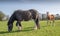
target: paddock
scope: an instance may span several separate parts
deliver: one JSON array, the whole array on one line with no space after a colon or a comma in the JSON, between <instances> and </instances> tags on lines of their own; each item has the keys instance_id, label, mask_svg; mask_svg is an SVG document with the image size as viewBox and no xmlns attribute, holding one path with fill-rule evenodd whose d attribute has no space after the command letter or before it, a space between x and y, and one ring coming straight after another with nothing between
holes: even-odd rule
<instances>
[{"instance_id":1,"label":"paddock","mask_svg":"<svg viewBox=\"0 0 60 36\"><path fill-rule=\"evenodd\" d=\"M15 22L16 24L16 20L13 24L13 26L14 26L12 31L10 32L8 32L7 27L7 22L9 21L0 21L0 36L9 36L7 35L12 36L60 36L60 20L55 20L55 26L46 26L46 21L41 21L39 22L41 26L40 25L40 29L36 30L33 30L34 22L35 21L31 20L29 21L25 22L27 21L22 21L22 25L23 27L21 28L24 28L20 31L18 31L18 27L17 29Z\"/></svg>"}]
</instances>

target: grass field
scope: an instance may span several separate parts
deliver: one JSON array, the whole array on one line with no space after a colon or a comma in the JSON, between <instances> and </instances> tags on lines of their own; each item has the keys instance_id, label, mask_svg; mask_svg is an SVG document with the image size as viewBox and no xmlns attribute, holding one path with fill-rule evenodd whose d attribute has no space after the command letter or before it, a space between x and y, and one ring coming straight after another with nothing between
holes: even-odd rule
<instances>
[{"instance_id":1,"label":"grass field","mask_svg":"<svg viewBox=\"0 0 60 36\"><path fill-rule=\"evenodd\" d=\"M60 20L55 20L55 26L52 26L50 23L50 26L48 26L46 25L46 21L40 21L40 29L36 30L33 30L34 24L36 24L32 21L26 21L28 22L23 21L22 24L23 27L21 28L23 28L22 31L18 32L20 31L16 31L19 29L15 26L17 25L15 23L17 22L14 22L14 26L12 32L8 32L7 29L7 21L0 21L0 36L60 36Z\"/></svg>"}]
</instances>

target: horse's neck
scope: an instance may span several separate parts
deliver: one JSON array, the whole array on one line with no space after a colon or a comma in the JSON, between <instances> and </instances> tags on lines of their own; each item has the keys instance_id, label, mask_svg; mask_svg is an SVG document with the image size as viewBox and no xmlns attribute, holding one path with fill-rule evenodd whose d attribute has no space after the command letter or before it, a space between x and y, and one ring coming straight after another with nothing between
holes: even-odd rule
<instances>
[{"instance_id":1,"label":"horse's neck","mask_svg":"<svg viewBox=\"0 0 60 36\"><path fill-rule=\"evenodd\" d=\"M50 14L47 14L47 16L50 16Z\"/></svg>"},{"instance_id":2,"label":"horse's neck","mask_svg":"<svg viewBox=\"0 0 60 36\"><path fill-rule=\"evenodd\" d=\"M15 22L14 21L14 18L12 17L11 16L8 22L11 23Z\"/></svg>"},{"instance_id":3,"label":"horse's neck","mask_svg":"<svg viewBox=\"0 0 60 36\"><path fill-rule=\"evenodd\" d=\"M46 16L50 18L51 16L51 14L49 14Z\"/></svg>"}]
</instances>

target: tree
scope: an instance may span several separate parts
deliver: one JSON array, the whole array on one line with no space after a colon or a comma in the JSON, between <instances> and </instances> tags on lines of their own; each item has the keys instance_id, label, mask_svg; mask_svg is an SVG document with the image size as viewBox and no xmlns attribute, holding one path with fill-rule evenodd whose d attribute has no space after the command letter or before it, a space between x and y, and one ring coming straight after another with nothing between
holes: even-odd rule
<instances>
[{"instance_id":1,"label":"tree","mask_svg":"<svg viewBox=\"0 0 60 36\"><path fill-rule=\"evenodd\" d=\"M5 15L1 10L0 12L0 21L2 21L2 19Z\"/></svg>"}]
</instances>

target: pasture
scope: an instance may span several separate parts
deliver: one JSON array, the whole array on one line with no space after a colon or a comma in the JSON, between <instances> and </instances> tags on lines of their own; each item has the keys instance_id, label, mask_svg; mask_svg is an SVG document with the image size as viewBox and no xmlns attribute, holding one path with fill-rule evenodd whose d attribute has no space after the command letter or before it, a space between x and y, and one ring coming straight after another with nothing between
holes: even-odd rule
<instances>
[{"instance_id":1,"label":"pasture","mask_svg":"<svg viewBox=\"0 0 60 36\"><path fill-rule=\"evenodd\" d=\"M34 21L26 21L28 22L24 21L22 23L22 30L20 31L16 31L19 29L17 28L15 22L16 24L16 20L14 23L13 30L10 32L7 31L7 21L0 21L0 36L60 36L60 20L55 20L55 24L54 25L56 26L52 26L50 23L47 27L46 23L47 25L46 21L40 21L40 29L36 30L33 30L34 25L35 25Z\"/></svg>"}]
</instances>

